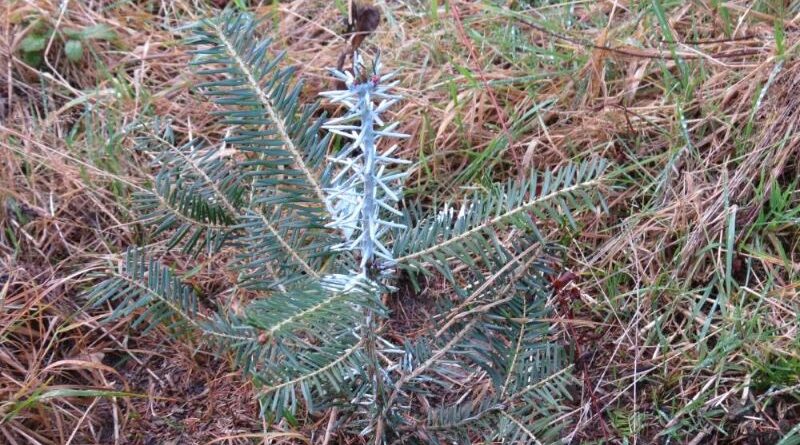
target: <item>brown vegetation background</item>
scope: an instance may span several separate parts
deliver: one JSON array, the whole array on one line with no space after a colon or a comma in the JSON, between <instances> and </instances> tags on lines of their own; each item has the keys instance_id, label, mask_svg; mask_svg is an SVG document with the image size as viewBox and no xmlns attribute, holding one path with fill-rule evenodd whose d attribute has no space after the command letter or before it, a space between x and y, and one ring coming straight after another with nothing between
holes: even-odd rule
<instances>
[{"instance_id":1,"label":"brown vegetation background","mask_svg":"<svg viewBox=\"0 0 800 445\"><path fill-rule=\"evenodd\" d=\"M404 102L394 110L401 131L412 135L400 156L420 162L407 186L412 196L435 193L457 196L462 188L515 177L530 168L546 169L598 155L613 161L606 212L585 217L580 233L563 235L569 258L565 268L576 276L553 301L556 338L583 351L573 367L583 386L570 402L575 408L565 422L571 443L710 443L773 444L793 435L800 418L800 348L798 330L800 256L798 176L800 66L797 60L800 10L792 2L760 1L623 2L421 1L375 1L383 19L379 27L363 44L366 51L382 50L384 64L399 71ZM290 443L300 437L322 444L328 417L310 417L265 431L248 385L223 358L213 357L194 340L176 341L161 332L139 333L124 321L103 323L110 310L86 310L81 294L126 245L134 244L144 229L129 212L129 194L147 183L149 163L133 150L126 132L141 116L169 115L179 131L220 139L223 129L212 116L214 106L198 97L178 26L218 12L225 2L5 0L0 11L0 444L88 444ZM325 68L335 66L344 45L343 2L301 0L246 5L264 19L262 30L299 70L308 101L332 85ZM114 38L84 40L81 58L69 61L60 31L98 26L113 30ZM42 29L58 30L41 51L42 62L35 66L23 59L24 40ZM222 277L210 262L192 280L193 285L212 294ZM359 439L332 435L329 443L358 443Z\"/></svg>"}]
</instances>

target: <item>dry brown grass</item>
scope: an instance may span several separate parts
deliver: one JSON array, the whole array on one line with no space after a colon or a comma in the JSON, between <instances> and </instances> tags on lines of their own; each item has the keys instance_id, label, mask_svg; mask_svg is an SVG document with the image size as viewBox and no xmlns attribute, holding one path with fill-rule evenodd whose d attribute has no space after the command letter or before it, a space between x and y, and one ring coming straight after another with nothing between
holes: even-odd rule
<instances>
[{"instance_id":1,"label":"dry brown grass","mask_svg":"<svg viewBox=\"0 0 800 445\"><path fill-rule=\"evenodd\" d=\"M650 7L608 1L537 7L533 12L513 13L525 2L505 2L501 10L485 2L453 1L433 15L426 1L377 1L385 20L366 45L382 49L386 65L400 70L401 91L408 99L395 111L402 131L413 135L401 155L422 161L409 185L419 196L438 189L457 194L460 187L515 176L526 167L549 168L598 154L616 162L608 214L586 220L579 236L567 236L570 269L578 275L572 319L559 312L560 339L589 353L576 366L586 385L576 393L568 430L573 443L761 443L776 443L800 421L800 321L800 230L797 189L800 67L796 10L770 10L771 2L726 2L727 19L707 1L666 7L666 23L678 44L672 45ZM210 115L214 108L191 93L193 78L173 27L212 12L211 6L187 1L123 3L72 0L64 11L56 0L8 0L0 23L0 246L0 441L12 444L247 442L263 431L247 385L217 359L155 331L141 337L123 323L103 324L108 311L84 311L78 294L93 282L92 272L142 234L126 210L128 194L147 178L147 161L130 152L124 129L143 115L170 115L179 131L219 139L221 128ZM291 1L252 9L266 18L264 28L298 68L309 100L331 85L324 68L335 65L343 44L340 14L333 2ZM81 62L66 62L59 39L48 45L45 63L36 69L21 62L18 50L36 19L61 28L106 24L120 36L115 42L91 41ZM278 434L296 431L316 441L325 434L326 416L297 429L281 423ZM784 211L770 213L773 187L789 192ZM83 397L63 396L64 389L117 392ZM199 286L210 290L220 278L209 273L197 278ZM564 10L572 10L567 29ZM776 22L786 34L776 37Z\"/></svg>"}]
</instances>

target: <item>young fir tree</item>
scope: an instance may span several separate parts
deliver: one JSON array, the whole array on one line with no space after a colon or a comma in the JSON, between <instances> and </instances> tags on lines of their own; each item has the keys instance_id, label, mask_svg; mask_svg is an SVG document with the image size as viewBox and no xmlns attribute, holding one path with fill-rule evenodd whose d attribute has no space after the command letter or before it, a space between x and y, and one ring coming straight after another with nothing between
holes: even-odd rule
<instances>
[{"instance_id":1,"label":"young fir tree","mask_svg":"<svg viewBox=\"0 0 800 445\"><path fill-rule=\"evenodd\" d=\"M528 175L524 181L510 182L431 211L421 204L403 201L402 185L410 161L395 157L397 146L383 142L404 139L387 120L387 110L401 98L393 93L393 74L383 74L379 57L369 64L356 56L353 72L332 72L347 87L322 94L347 112L327 121L316 105L300 105L301 82L293 83L293 69L280 67L281 56L271 56L269 39L259 41L251 15L228 12L217 18L200 22L192 28L193 63L208 80L197 88L221 108L220 119L231 129L223 144L242 155L223 156L220 148L194 140L177 147L168 128L140 141L139 149L153 153L158 171L150 191L135 195L135 209L164 241L128 250L124 261L89 293L95 304L112 303L115 317L133 316L133 325L185 327L225 355L256 384L262 414L271 421L300 412L313 414L337 406L340 434L359 434L372 443L546 443L558 439L562 427L557 419L567 407L570 375L562 348L549 340L546 276L553 248L541 235L537 221L574 221L571 214L603 203L598 191L605 163L596 161ZM240 312L216 306L210 315L200 310L196 291L180 279L181 274L159 261L165 252L178 250L190 258L222 252L238 278L234 287L256 297ZM391 315L382 300L395 292L401 274L419 286L419 277L437 277L450 287L450 297L432 300L438 312L414 337L389 336L386 322Z\"/></svg>"}]
</instances>

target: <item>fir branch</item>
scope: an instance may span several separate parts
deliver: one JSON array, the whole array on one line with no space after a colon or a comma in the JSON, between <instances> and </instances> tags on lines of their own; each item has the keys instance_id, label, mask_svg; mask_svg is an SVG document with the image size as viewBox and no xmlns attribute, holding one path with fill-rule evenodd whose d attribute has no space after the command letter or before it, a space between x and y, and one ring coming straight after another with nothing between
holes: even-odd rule
<instances>
[{"instance_id":1,"label":"fir branch","mask_svg":"<svg viewBox=\"0 0 800 445\"><path fill-rule=\"evenodd\" d=\"M435 364L441 358L451 350L474 329L479 319L475 318L468 323L456 334L452 337L448 343L438 350L429 358L423 363L411 372L402 376L395 384L393 393L390 398L390 403L397 397L398 393L402 390L403 386L420 375L426 370Z\"/></svg>"},{"instance_id":2,"label":"fir branch","mask_svg":"<svg viewBox=\"0 0 800 445\"><path fill-rule=\"evenodd\" d=\"M245 77L249 86L256 94L261 105L267 113L285 147L293 157L295 166L302 172L306 179L312 186L317 199L322 203L326 203L326 197L323 189L312 170L306 164L300 151L296 146L286 127L285 119L279 115L268 94L260 85L249 65L244 60L217 21L210 21L211 26L216 32L219 39L223 44L229 57L234 60L239 70Z\"/></svg>"},{"instance_id":3,"label":"fir branch","mask_svg":"<svg viewBox=\"0 0 800 445\"><path fill-rule=\"evenodd\" d=\"M210 231L223 231L232 229L230 224L217 224L207 221L194 218L186 215L177 207L172 205L172 203L160 193L149 190L145 192L137 192L142 196L153 197L157 200L158 207L163 209L175 218L187 224L202 227ZM149 217L145 216L139 221L145 223L154 218L153 216Z\"/></svg>"},{"instance_id":4,"label":"fir branch","mask_svg":"<svg viewBox=\"0 0 800 445\"><path fill-rule=\"evenodd\" d=\"M207 335L227 340L244 341L252 341L252 338L233 335L216 331L201 323L195 318L198 317L207 322L211 322L210 318L200 313L191 314L172 299L152 288L133 279L129 276L117 271L109 272L110 278L103 284L96 287L95 290L102 289L106 286L110 286L114 283L108 280L115 280L119 283L122 283L130 289L134 289L141 293L166 305L172 313L188 324L193 328ZM168 268L158 263L151 263L151 266L147 268L147 274L163 275L165 280L175 280ZM138 251L130 251L127 255L128 257L127 262L131 264L135 263L140 259ZM90 293L90 300L95 300L94 305L98 304L103 301ZM145 275L144 271L140 271L143 279ZM153 270L153 265L157 265L156 270ZM192 292L192 290L186 289L187 291ZM120 294L127 294L127 291Z\"/></svg>"},{"instance_id":5,"label":"fir branch","mask_svg":"<svg viewBox=\"0 0 800 445\"><path fill-rule=\"evenodd\" d=\"M270 393L272 393L282 389L314 378L332 370L337 366L343 363L362 348L363 344L363 340L360 340L351 347L342 352L340 356L336 359L323 366L308 373L275 385L267 386L259 391L259 397L263 397Z\"/></svg>"},{"instance_id":6,"label":"fir branch","mask_svg":"<svg viewBox=\"0 0 800 445\"><path fill-rule=\"evenodd\" d=\"M450 311L451 315L447 323L438 330L436 335L439 336L459 320L473 314L484 312L490 307L483 306L478 308L461 312L468 306L481 296L494 284L510 270L516 267L510 278L512 283L534 263L537 259L532 253L541 246L533 244L527 248L510 260L472 292L472 294L462 301L457 307ZM505 295L512 285L509 283L504 289L496 294ZM508 299L513 297L513 293L511 297L507 297L493 303L494 304L500 304L505 303ZM521 262L522 258L526 261Z\"/></svg>"},{"instance_id":7,"label":"fir branch","mask_svg":"<svg viewBox=\"0 0 800 445\"><path fill-rule=\"evenodd\" d=\"M174 153L184 161L186 165L190 165L197 175L202 178L206 185L214 191L216 199L223 204L224 207L233 215L239 214L239 210L231 203L225 194L219 188L216 182L210 178L203 168L198 165L192 157L186 155L179 149L175 149Z\"/></svg>"},{"instance_id":8,"label":"fir branch","mask_svg":"<svg viewBox=\"0 0 800 445\"><path fill-rule=\"evenodd\" d=\"M310 280L283 294L277 294L267 299L255 300L245 310L247 323L260 329L271 338L283 331L304 330L308 336L318 332L324 335L329 335L330 325L342 326L343 330L348 331L352 329L349 322L357 318L357 308L362 307L370 307L382 312L379 302L376 298L377 290L372 282L364 279L360 276L353 277L340 275L330 275L317 280ZM338 315L334 319L333 314Z\"/></svg>"},{"instance_id":9,"label":"fir branch","mask_svg":"<svg viewBox=\"0 0 800 445\"><path fill-rule=\"evenodd\" d=\"M333 71L333 75L345 82L346 89L320 93L333 101L344 105L349 110L344 116L327 121L324 128L351 140L341 151L331 158L332 162L340 166L328 190L329 207L334 210L333 221L327 226L339 229L344 234L345 242L336 247L342 250L359 251L361 255L360 274L369 276L373 268L384 269L393 264L392 252L384 245L383 237L391 229L406 229L405 225L391 221L391 217L403 215L393 205L400 200L402 193L400 183L408 173L388 170L388 166L410 162L390 156L398 147L394 146L381 153L377 149L382 137L403 138L408 136L393 131L397 124L386 124L380 115L400 98L390 93L393 84L389 82L394 74L381 75L380 57L376 57L371 70L367 69L357 53L354 57L354 73ZM382 264L376 264L376 257L382 259Z\"/></svg>"},{"instance_id":10,"label":"fir branch","mask_svg":"<svg viewBox=\"0 0 800 445\"><path fill-rule=\"evenodd\" d=\"M525 337L527 319L526 321L528 307L527 300L523 298L523 305L522 316L523 320L520 324L519 333L514 344L514 349L511 356L511 361L506 373L506 378L502 386L500 393L501 400L505 395L512 380L515 375L515 368L518 362Z\"/></svg>"},{"instance_id":11,"label":"fir branch","mask_svg":"<svg viewBox=\"0 0 800 445\"><path fill-rule=\"evenodd\" d=\"M154 299L159 301L168 306L173 313L180 317L183 321L187 323L197 330L203 331L203 329L197 321L185 311L169 299L156 292L148 287L138 282L133 280L128 277L117 272L113 272L109 275L117 280L142 292Z\"/></svg>"},{"instance_id":12,"label":"fir branch","mask_svg":"<svg viewBox=\"0 0 800 445\"><path fill-rule=\"evenodd\" d=\"M486 229L497 225L512 218L522 212L528 211L536 207L560 197L568 196L571 193L586 188L597 187L602 184L602 179L594 179L584 182L575 184L571 186L557 190L542 196L535 197L520 205L508 210L502 214L487 220L451 238L445 240L425 249L396 258L395 262L399 264L407 263L418 258L432 255L441 250L449 246L461 243L473 236L477 235Z\"/></svg>"},{"instance_id":13,"label":"fir branch","mask_svg":"<svg viewBox=\"0 0 800 445\"><path fill-rule=\"evenodd\" d=\"M195 161L192 157L188 156L165 139L157 137L162 143L169 144L172 148L174 153L186 163L206 184L215 193L215 199L223 205L236 219L241 221L244 217L240 210L236 208L219 188L218 186ZM306 273L315 278L319 278L319 274L311 267L281 234L279 230L266 218L262 212L252 212L258 215L259 220L263 223L264 227L272 234L279 244L284 252L288 254Z\"/></svg>"},{"instance_id":14,"label":"fir branch","mask_svg":"<svg viewBox=\"0 0 800 445\"><path fill-rule=\"evenodd\" d=\"M268 231L273 235L285 252L289 254L292 259L309 275L315 278L319 278L320 276L300 255L289 243L289 242L282 237L280 233L261 212L255 212Z\"/></svg>"},{"instance_id":15,"label":"fir branch","mask_svg":"<svg viewBox=\"0 0 800 445\"><path fill-rule=\"evenodd\" d=\"M527 428L523 422L517 419L506 411L503 411L500 413L518 427L522 431L537 445L543 445L534 434Z\"/></svg>"}]
</instances>

